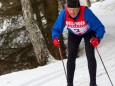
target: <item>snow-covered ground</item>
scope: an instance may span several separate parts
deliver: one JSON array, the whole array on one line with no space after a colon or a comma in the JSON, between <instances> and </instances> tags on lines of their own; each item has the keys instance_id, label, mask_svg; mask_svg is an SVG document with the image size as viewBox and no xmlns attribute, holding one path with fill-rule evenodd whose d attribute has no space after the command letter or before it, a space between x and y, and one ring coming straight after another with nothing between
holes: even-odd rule
<instances>
[{"instance_id":1,"label":"snow-covered ground","mask_svg":"<svg viewBox=\"0 0 115 86\"><path fill-rule=\"evenodd\" d=\"M55 61L45 66L36 68L34 69L17 72L0 76L0 86L66 86L66 80L63 69L62 62L60 61ZM106 32L105 36L102 41L98 47L98 49L106 67L112 81L115 86L115 34L114 36L115 32L115 0L106 0L104 1L100 3L100 2L93 4L91 8L92 10L98 17L102 21L106 28ZM85 55L85 54L80 57L81 58L76 59L76 68L74 81L74 85L77 86L89 86L89 77L87 65L87 61ZM98 86L111 86L110 82L106 74L102 64L96 51L97 67L97 82ZM64 59L65 65L67 60L65 60Z\"/></svg>"}]
</instances>

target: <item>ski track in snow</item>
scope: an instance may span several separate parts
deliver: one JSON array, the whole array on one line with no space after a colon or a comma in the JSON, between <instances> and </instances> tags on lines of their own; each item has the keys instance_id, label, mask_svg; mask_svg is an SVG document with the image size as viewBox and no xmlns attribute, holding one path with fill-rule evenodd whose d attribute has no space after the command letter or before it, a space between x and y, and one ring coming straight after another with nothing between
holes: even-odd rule
<instances>
[{"instance_id":1,"label":"ski track in snow","mask_svg":"<svg viewBox=\"0 0 115 86\"><path fill-rule=\"evenodd\" d=\"M27 70L27 75L20 74L22 73L20 72L16 74L18 75L11 76L9 75L11 79L7 79L7 77L2 79L0 79L1 80L0 82L4 82L5 83L0 83L0 86L66 86L66 80L63 68L62 62L60 61L59 61L37 69L35 70L38 70L32 73L31 72ZM107 32L104 38L100 44L98 48L99 52L101 56L105 66L112 81L115 86L115 83L115 50L115 34L115 25L113 23L115 22L112 22L112 26L108 24L111 24L106 21L111 22L112 20L112 18L114 18L113 21L115 18L113 17L109 17L105 19L104 17L105 17L104 15L108 16L109 12L113 10L114 9L110 10L109 10L108 14L106 10L100 11L99 9L98 13L99 17L102 17L102 23L103 21L105 26L106 24ZM81 58L76 59L76 67L74 79L74 86L89 86L89 76L87 63L87 59L85 55L85 54L80 57ZM110 82L106 73L103 66L98 54L97 55L97 51L95 49L96 54L97 66L97 82L98 86L111 86ZM22 77L27 77L31 78L30 80L26 78L21 80L21 76ZM15 80L17 77L20 78L20 80L19 81ZM66 64L67 60L64 60L65 65L66 67ZM59 67L53 67L54 65L55 65ZM32 75L33 73L33 76L28 76L31 75ZM101 8L105 9L104 7ZM114 5L113 2L112 5ZM112 16L114 16L113 13ZM110 6L109 4L108 6ZM54 69L51 69L52 68ZM39 74L40 73L42 74ZM14 77L16 78L13 78Z\"/></svg>"},{"instance_id":2,"label":"ski track in snow","mask_svg":"<svg viewBox=\"0 0 115 86\"><path fill-rule=\"evenodd\" d=\"M63 75L63 71L60 71L63 69L58 69L60 70L56 70L47 74L42 76L29 81L18 86L39 86L37 85L42 86L46 83L43 82L51 81L57 78L56 77L58 77L58 78L62 76L60 75ZM43 78L44 77L46 78ZM52 86L53 86L53 85L52 84Z\"/></svg>"}]
</instances>

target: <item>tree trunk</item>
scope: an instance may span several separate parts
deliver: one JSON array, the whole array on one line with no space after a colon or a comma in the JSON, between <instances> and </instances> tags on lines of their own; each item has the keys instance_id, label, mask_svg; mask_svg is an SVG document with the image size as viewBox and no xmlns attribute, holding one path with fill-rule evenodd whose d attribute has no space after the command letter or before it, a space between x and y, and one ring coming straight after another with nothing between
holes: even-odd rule
<instances>
[{"instance_id":1,"label":"tree trunk","mask_svg":"<svg viewBox=\"0 0 115 86\"><path fill-rule=\"evenodd\" d=\"M96 0L96 2L99 2L101 0Z\"/></svg>"},{"instance_id":2,"label":"tree trunk","mask_svg":"<svg viewBox=\"0 0 115 86\"><path fill-rule=\"evenodd\" d=\"M45 39L45 41L47 45L48 49L55 59L60 59L60 56L58 48L53 46L52 40L51 37L51 29L58 15L58 4L57 0L48 0L50 1L46 0L39 0L39 3L37 0L33 0L35 1L33 2L37 4L33 4L33 8L35 8L34 11L36 13L37 17L37 21L40 29ZM66 49L63 41L63 37L61 35L60 39L61 39L60 43L61 41L61 47L60 45L62 53L62 54L65 59L66 57L65 49ZM45 25L43 24L42 23L43 18L46 19L47 23ZM44 14L42 15L44 16L40 16L40 13Z\"/></svg>"},{"instance_id":3,"label":"tree trunk","mask_svg":"<svg viewBox=\"0 0 115 86\"><path fill-rule=\"evenodd\" d=\"M57 0L52 0L48 1L50 0L45 0L45 17L47 20L47 26L45 30L44 29L45 33L44 35L48 38L44 39L47 41L48 48L52 55L57 59L61 59L60 56L58 48L53 46L53 45L52 41L48 41L51 40L52 40L51 37L51 28L53 27L53 23L54 24L56 19L58 15L58 4ZM63 39L63 36L60 37L60 42L61 46L59 47L61 47L61 51L62 51L63 58L66 58L65 47Z\"/></svg>"},{"instance_id":4,"label":"tree trunk","mask_svg":"<svg viewBox=\"0 0 115 86\"><path fill-rule=\"evenodd\" d=\"M88 8L89 7L91 7L91 3L90 0L86 0Z\"/></svg>"},{"instance_id":5,"label":"tree trunk","mask_svg":"<svg viewBox=\"0 0 115 86\"><path fill-rule=\"evenodd\" d=\"M30 0L21 0L22 9L25 22L26 30L28 31L28 35L32 43L34 50L36 56L38 61L39 65L45 65L47 63L48 59L48 58L50 55L50 54L46 46L45 41L41 32L35 20L34 19L33 11L32 8Z\"/></svg>"}]
</instances>

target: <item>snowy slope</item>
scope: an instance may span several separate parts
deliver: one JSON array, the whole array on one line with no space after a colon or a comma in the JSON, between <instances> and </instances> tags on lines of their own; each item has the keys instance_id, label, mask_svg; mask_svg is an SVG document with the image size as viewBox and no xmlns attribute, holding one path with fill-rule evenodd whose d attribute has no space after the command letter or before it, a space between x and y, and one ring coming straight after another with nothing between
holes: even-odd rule
<instances>
[{"instance_id":1,"label":"snowy slope","mask_svg":"<svg viewBox=\"0 0 115 86\"><path fill-rule=\"evenodd\" d=\"M34 69L17 72L0 76L0 86L66 86L66 80L63 69L61 61L56 61L54 62L53 62L48 65ZM100 3L100 2L93 4L93 6L91 8L95 14L99 17L105 26L106 28L106 32L105 36L102 41L98 47L98 49L101 55L107 69L110 76L112 80L114 85L115 85L115 34L115 13L115 0L107 0ZM89 77L87 65L87 61L85 55L82 55L80 59L79 57L76 61L76 66L75 77L74 82L75 86L89 86ZM104 69L102 64L96 51L97 67L97 82L98 86L111 86L111 85L107 76ZM65 65L67 60L65 60L64 59Z\"/></svg>"}]
</instances>

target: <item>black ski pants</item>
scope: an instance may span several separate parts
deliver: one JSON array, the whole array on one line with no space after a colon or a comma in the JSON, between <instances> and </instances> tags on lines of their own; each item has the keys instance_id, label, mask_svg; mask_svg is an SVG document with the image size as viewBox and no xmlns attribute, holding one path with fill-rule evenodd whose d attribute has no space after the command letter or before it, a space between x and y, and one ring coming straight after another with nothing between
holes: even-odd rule
<instances>
[{"instance_id":1,"label":"black ski pants","mask_svg":"<svg viewBox=\"0 0 115 86\"><path fill-rule=\"evenodd\" d=\"M80 43L82 39L83 38L84 38L85 46L85 50L88 63L88 67L90 78L90 82L96 81L96 66L97 66L95 57L94 48L90 43L90 38L91 40L92 36L95 36L95 32L94 31L90 31L90 32L82 36L78 36L73 34L69 32L68 35L68 53L67 68L67 83L71 85L72 86L73 86L73 82L75 67L75 63L78 50Z\"/></svg>"}]
</instances>

